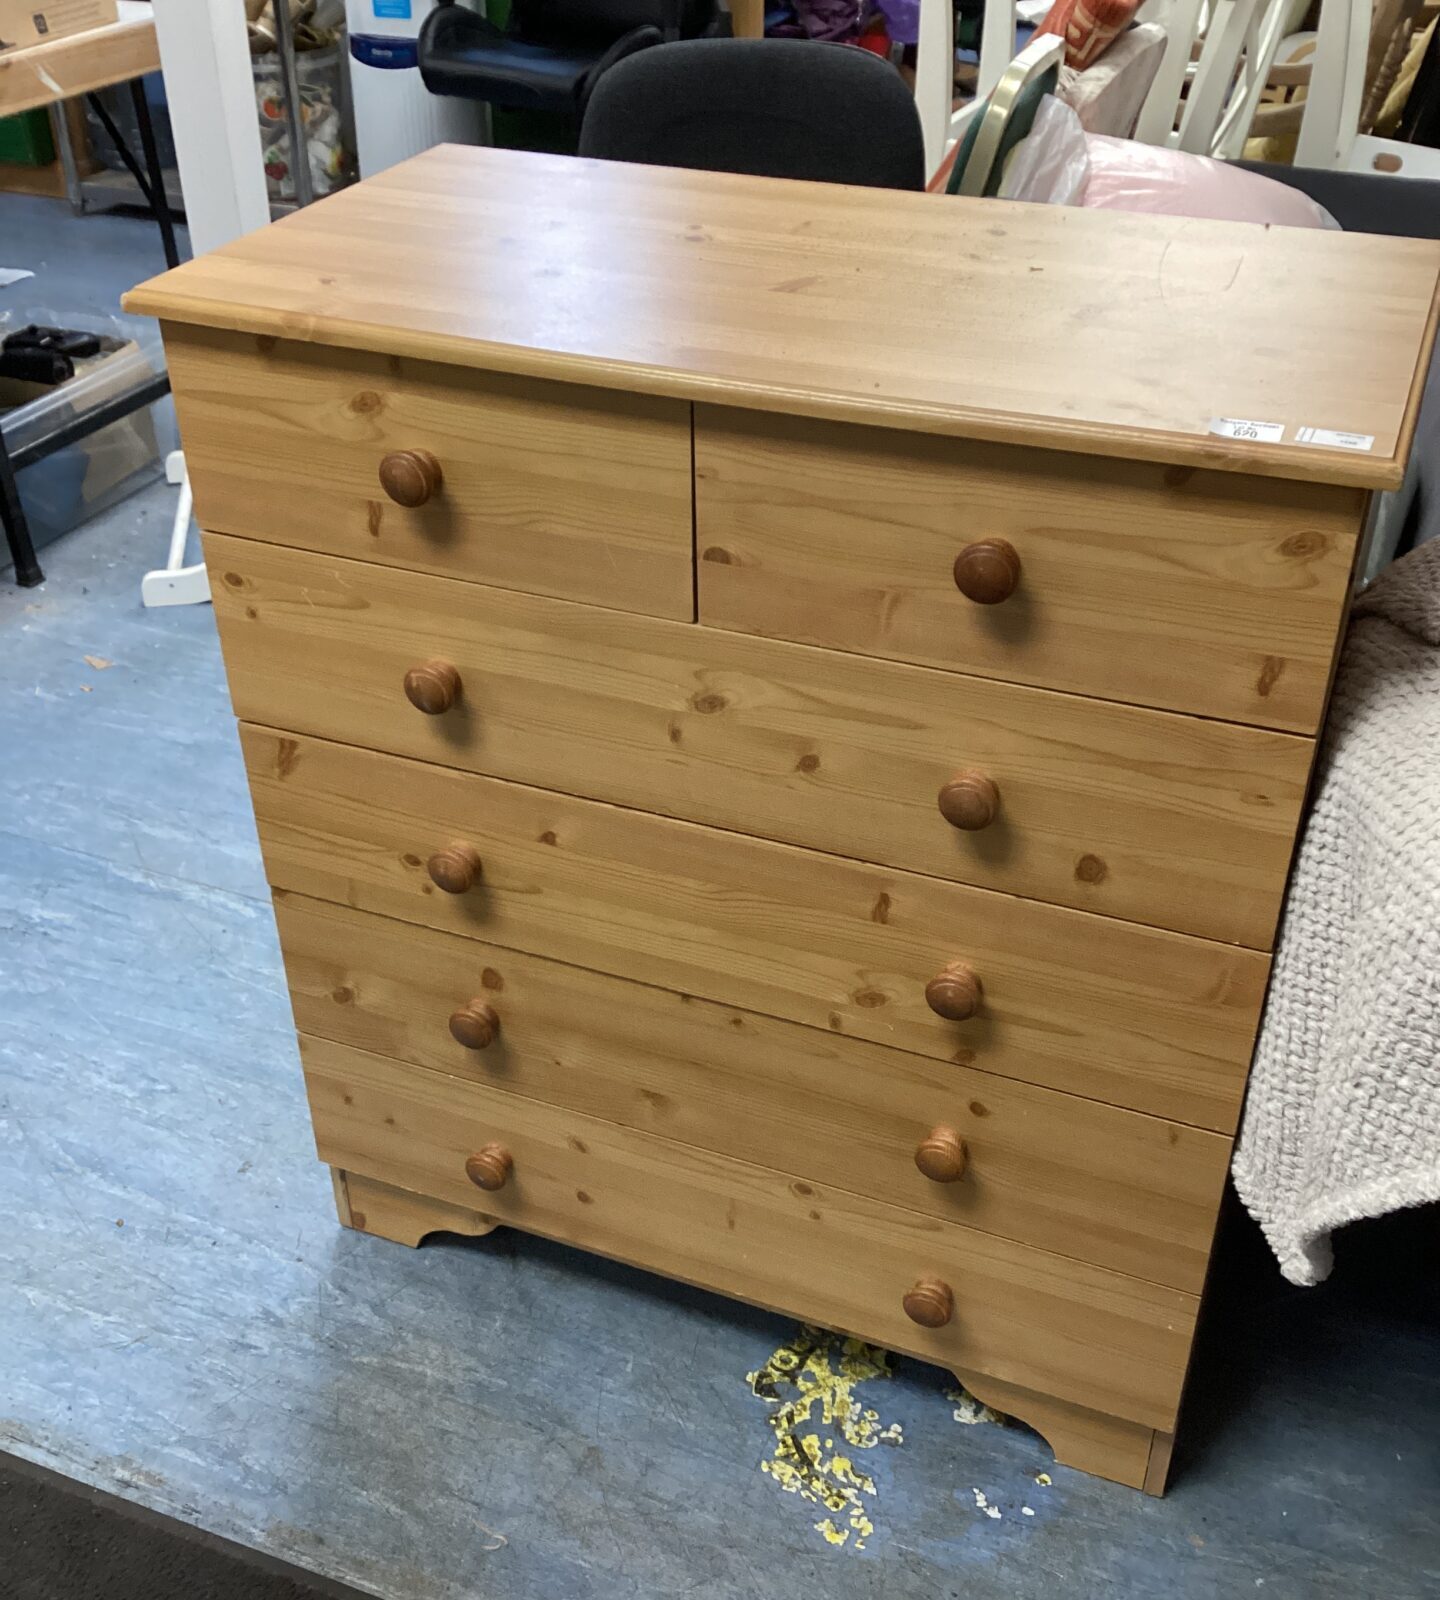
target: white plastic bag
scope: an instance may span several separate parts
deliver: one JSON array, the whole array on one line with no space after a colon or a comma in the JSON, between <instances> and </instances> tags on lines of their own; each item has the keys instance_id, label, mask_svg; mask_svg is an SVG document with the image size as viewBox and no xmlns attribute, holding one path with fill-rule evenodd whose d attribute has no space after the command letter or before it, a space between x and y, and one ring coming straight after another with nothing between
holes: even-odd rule
<instances>
[{"instance_id":1,"label":"white plastic bag","mask_svg":"<svg viewBox=\"0 0 1440 1600\"><path fill-rule=\"evenodd\" d=\"M1047 94L1038 108L1029 134L1024 138L1007 165L999 191L999 198L1036 203L1080 206L1091 173L1085 132L1074 109Z\"/></svg>"}]
</instances>

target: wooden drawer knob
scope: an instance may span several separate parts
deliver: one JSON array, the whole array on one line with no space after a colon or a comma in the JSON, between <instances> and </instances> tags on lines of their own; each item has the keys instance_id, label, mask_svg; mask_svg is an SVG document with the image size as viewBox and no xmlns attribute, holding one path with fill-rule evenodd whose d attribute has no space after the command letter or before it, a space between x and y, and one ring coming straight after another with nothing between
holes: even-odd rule
<instances>
[{"instance_id":1,"label":"wooden drawer knob","mask_svg":"<svg viewBox=\"0 0 1440 1600\"><path fill-rule=\"evenodd\" d=\"M967 1160L966 1148L955 1128L941 1125L933 1128L917 1147L915 1154L915 1165L925 1177L935 1182L950 1183L958 1181L965 1172Z\"/></svg>"},{"instance_id":2,"label":"wooden drawer knob","mask_svg":"<svg viewBox=\"0 0 1440 1600\"><path fill-rule=\"evenodd\" d=\"M991 605L1000 603L1011 597L1018 583L1021 567L1019 555L1008 541L1001 539L986 539L967 545L955 559L953 572L956 585L967 598L978 604Z\"/></svg>"},{"instance_id":3,"label":"wooden drawer knob","mask_svg":"<svg viewBox=\"0 0 1440 1600\"><path fill-rule=\"evenodd\" d=\"M948 965L927 983L925 991L926 1002L936 1015L951 1021L963 1021L971 1017L978 1008L982 994L980 979L969 966L962 962L955 962Z\"/></svg>"},{"instance_id":4,"label":"wooden drawer knob","mask_svg":"<svg viewBox=\"0 0 1440 1600\"><path fill-rule=\"evenodd\" d=\"M945 820L958 829L976 831L986 828L995 820L999 806L999 791L993 780L983 773L976 771L964 771L956 774L942 786L938 798L939 809Z\"/></svg>"},{"instance_id":5,"label":"wooden drawer knob","mask_svg":"<svg viewBox=\"0 0 1440 1600\"><path fill-rule=\"evenodd\" d=\"M464 843L452 843L433 853L426 863L427 872L434 885L447 893L457 895L466 893L480 880L482 865L481 857L474 847Z\"/></svg>"},{"instance_id":6,"label":"wooden drawer knob","mask_svg":"<svg viewBox=\"0 0 1440 1600\"><path fill-rule=\"evenodd\" d=\"M953 1316L954 1304L953 1294L948 1284L938 1278L926 1277L917 1281L903 1297L902 1303L904 1311L909 1319L921 1326L934 1329L947 1325Z\"/></svg>"},{"instance_id":7,"label":"wooden drawer knob","mask_svg":"<svg viewBox=\"0 0 1440 1600\"><path fill-rule=\"evenodd\" d=\"M465 1168L467 1177L480 1188L490 1191L500 1190L509 1179L513 1166L513 1159L508 1149L498 1143L490 1143L466 1159Z\"/></svg>"},{"instance_id":8,"label":"wooden drawer knob","mask_svg":"<svg viewBox=\"0 0 1440 1600\"><path fill-rule=\"evenodd\" d=\"M424 505L441 489L443 477L440 461L430 452L423 449L405 449L388 453L382 459L379 469L380 484L385 494L398 505L413 509Z\"/></svg>"},{"instance_id":9,"label":"wooden drawer knob","mask_svg":"<svg viewBox=\"0 0 1440 1600\"><path fill-rule=\"evenodd\" d=\"M448 711L457 703L461 692L461 679L456 667L442 659L434 659L411 668L406 672L403 682L406 697L415 708L429 715L438 715Z\"/></svg>"},{"instance_id":10,"label":"wooden drawer knob","mask_svg":"<svg viewBox=\"0 0 1440 1600\"><path fill-rule=\"evenodd\" d=\"M485 1001L477 998L471 1000L451 1014L448 1028L456 1041L470 1050L482 1050L490 1046L499 1034L500 1019L496 1011Z\"/></svg>"}]
</instances>

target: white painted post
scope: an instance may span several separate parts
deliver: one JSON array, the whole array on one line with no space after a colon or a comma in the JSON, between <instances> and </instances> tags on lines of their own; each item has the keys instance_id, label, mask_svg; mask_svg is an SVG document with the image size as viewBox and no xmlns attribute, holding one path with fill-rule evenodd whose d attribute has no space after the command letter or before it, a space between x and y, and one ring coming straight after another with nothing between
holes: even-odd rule
<instances>
[{"instance_id":1,"label":"white painted post","mask_svg":"<svg viewBox=\"0 0 1440 1600\"><path fill-rule=\"evenodd\" d=\"M198 256L270 221L244 9L238 0L152 0L192 252Z\"/></svg>"},{"instance_id":2,"label":"white painted post","mask_svg":"<svg viewBox=\"0 0 1440 1600\"><path fill-rule=\"evenodd\" d=\"M945 153L954 96L955 58L954 25L954 0L921 0L919 15L915 91L915 97L921 121L927 181L935 174Z\"/></svg>"},{"instance_id":3,"label":"white painted post","mask_svg":"<svg viewBox=\"0 0 1440 1600\"><path fill-rule=\"evenodd\" d=\"M1310 81L1297 142L1295 165L1333 169L1345 167L1359 130L1372 14L1368 0L1322 0Z\"/></svg>"},{"instance_id":4,"label":"white painted post","mask_svg":"<svg viewBox=\"0 0 1440 1600\"><path fill-rule=\"evenodd\" d=\"M153 11L192 253L200 255L270 222L244 7L235 0L153 0ZM180 451L167 459L167 478L181 488L166 566L147 573L142 581L142 602L146 607L203 603L210 595L204 563L184 564L191 520L191 494Z\"/></svg>"}]
</instances>

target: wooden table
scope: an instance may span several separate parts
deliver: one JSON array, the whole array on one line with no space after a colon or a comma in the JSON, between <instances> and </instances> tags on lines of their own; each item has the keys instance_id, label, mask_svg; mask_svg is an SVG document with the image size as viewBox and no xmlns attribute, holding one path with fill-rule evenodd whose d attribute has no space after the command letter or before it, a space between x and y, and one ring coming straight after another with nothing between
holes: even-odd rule
<instances>
[{"instance_id":1,"label":"wooden table","mask_svg":"<svg viewBox=\"0 0 1440 1600\"><path fill-rule=\"evenodd\" d=\"M116 22L86 32L46 42L0 56L0 116L10 116L132 80L160 70L161 63L151 7L140 0L119 0L120 16Z\"/></svg>"},{"instance_id":2,"label":"wooden table","mask_svg":"<svg viewBox=\"0 0 1440 1600\"><path fill-rule=\"evenodd\" d=\"M86 94L156 218L167 265L176 266L179 257L148 105L141 79L161 66L151 7L136 0L119 0L120 17L113 24L0 55L0 116L11 116ZM102 407L97 407L12 456L0 428L0 512L19 586L33 587L43 580L15 482L16 471L163 397L169 384L163 375ZM103 103L96 98L97 90L129 82L141 142L143 163L131 151Z\"/></svg>"}]
</instances>

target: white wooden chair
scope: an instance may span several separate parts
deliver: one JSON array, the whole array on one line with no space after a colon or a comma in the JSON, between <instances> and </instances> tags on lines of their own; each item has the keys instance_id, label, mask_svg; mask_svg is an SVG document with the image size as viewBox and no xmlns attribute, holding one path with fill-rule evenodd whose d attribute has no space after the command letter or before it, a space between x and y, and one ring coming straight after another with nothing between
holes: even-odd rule
<instances>
[{"instance_id":1,"label":"white wooden chair","mask_svg":"<svg viewBox=\"0 0 1440 1600\"><path fill-rule=\"evenodd\" d=\"M1440 178L1440 151L1361 133L1377 8L1368 0L1322 0L1314 52L1295 154L1295 165L1414 177Z\"/></svg>"},{"instance_id":2,"label":"white wooden chair","mask_svg":"<svg viewBox=\"0 0 1440 1600\"><path fill-rule=\"evenodd\" d=\"M1279 49L1305 11L1308 0L1146 0L1136 20L1159 23L1167 32L1166 50L1134 131L1137 141L1227 158L1240 157ZM1295 163L1440 177L1440 152L1359 134L1371 34L1373 0L1324 0ZM997 84L1015 55L1015 0L987 0L982 30L977 92L972 103L954 109L954 0L921 0L916 85L928 170L935 173Z\"/></svg>"},{"instance_id":3,"label":"white wooden chair","mask_svg":"<svg viewBox=\"0 0 1440 1600\"><path fill-rule=\"evenodd\" d=\"M1141 20L1162 22L1169 35L1167 50L1136 129L1137 140L1203 155L1238 154L1240 149L1226 150L1227 144L1241 145L1266 83L1275 54L1297 8L1302 12L1307 0L1153 0L1140 11Z\"/></svg>"},{"instance_id":4,"label":"white wooden chair","mask_svg":"<svg viewBox=\"0 0 1440 1600\"><path fill-rule=\"evenodd\" d=\"M1211 153L1229 160L1241 157L1264 92L1274 71L1277 53L1308 10L1310 0L1273 0L1265 8L1248 43L1240 80L1228 101L1212 140Z\"/></svg>"},{"instance_id":5,"label":"white wooden chair","mask_svg":"<svg viewBox=\"0 0 1440 1600\"><path fill-rule=\"evenodd\" d=\"M1208 151L1231 96L1255 14L1264 6L1285 6L1297 0L1146 0L1135 20L1157 23L1166 30L1167 42L1154 82L1144 101L1134 135L1141 142ZM1015 56L1016 14L1014 0L985 0L976 99L957 111L954 107L954 0L921 0L915 93L922 123L928 171L935 173ZM1192 52L1203 31L1205 41L1199 65L1192 70ZM1182 127L1176 126L1187 81L1191 84Z\"/></svg>"},{"instance_id":6,"label":"white wooden chair","mask_svg":"<svg viewBox=\"0 0 1440 1600\"><path fill-rule=\"evenodd\" d=\"M921 0L917 45L915 95L922 125L927 171L933 175L962 135L971 119L996 86L1016 55L1016 0L986 0L982 29L977 88L974 100L957 111L954 107L955 42L953 0Z\"/></svg>"},{"instance_id":7,"label":"white wooden chair","mask_svg":"<svg viewBox=\"0 0 1440 1600\"><path fill-rule=\"evenodd\" d=\"M1204 21L1206 0L1147 0L1137 15L1138 21L1159 23L1167 32L1166 49L1136 126L1134 137L1139 142L1156 145L1173 143L1178 110L1192 63L1193 46L1200 36Z\"/></svg>"}]
</instances>

